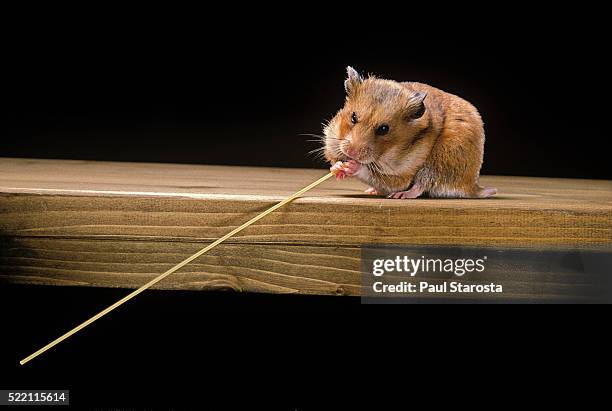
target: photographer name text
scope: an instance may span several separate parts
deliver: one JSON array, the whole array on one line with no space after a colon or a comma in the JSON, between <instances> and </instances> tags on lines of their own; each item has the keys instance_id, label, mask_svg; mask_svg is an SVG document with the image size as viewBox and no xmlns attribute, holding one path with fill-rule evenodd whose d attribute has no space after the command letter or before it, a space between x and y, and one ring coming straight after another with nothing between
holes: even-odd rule
<instances>
[{"instance_id":1,"label":"photographer name text","mask_svg":"<svg viewBox=\"0 0 612 411\"><path fill-rule=\"evenodd\" d=\"M410 282L402 282L395 284L387 284L380 282L374 282L372 288L375 293L400 293L404 294L409 293L438 293L442 294L447 293L502 293L503 289L502 285L493 283L485 284L468 284L454 281L452 282L444 282L435 284L424 281L420 281L416 283Z\"/></svg>"}]
</instances>

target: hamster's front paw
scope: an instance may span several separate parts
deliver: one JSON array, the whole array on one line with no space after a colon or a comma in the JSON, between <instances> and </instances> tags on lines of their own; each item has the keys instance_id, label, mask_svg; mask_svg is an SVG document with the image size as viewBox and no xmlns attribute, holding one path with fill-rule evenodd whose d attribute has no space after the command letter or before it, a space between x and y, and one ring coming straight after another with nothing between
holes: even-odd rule
<instances>
[{"instance_id":1,"label":"hamster's front paw","mask_svg":"<svg viewBox=\"0 0 612 411\"><path fill-rule=\"evenodd\" d=\"M347 162L338 161L329 169L335 176L337 180L341 180L354 175L360 170L361 164L354 160L351 160Z\"/></svg>"}]
</instances>

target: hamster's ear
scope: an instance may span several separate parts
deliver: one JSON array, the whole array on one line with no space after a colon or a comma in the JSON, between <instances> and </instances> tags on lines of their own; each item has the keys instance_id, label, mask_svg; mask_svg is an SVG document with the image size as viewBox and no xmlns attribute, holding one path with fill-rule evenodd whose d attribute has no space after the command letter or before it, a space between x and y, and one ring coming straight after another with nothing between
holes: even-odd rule
<instances>
[{"instance_id":1,"label":"hamster's ear","mask_svg":"<svg viewBox=\"0 0 612 411\"><path fill-rule=\"evenodd\" d=\"M352 94L351 93L357 85L358 85L363 82L363 78L361 76L353 67L349 66L347 68L347 78L344 83L345 89L347 93L348 94Z\"/></svg>"},{"instance_id":2,"label":"hamster's ear","mask_svg":"<svg viewBox=\"0 0 612 411\"><path fill-rule=\"evenodd\" d=\"M410 98L408 102L407 113L409 119L417 119L423 116L426 110L425 106L424 101L428 94L424 92L417 92Z\"/></svg>"}]
</instances>

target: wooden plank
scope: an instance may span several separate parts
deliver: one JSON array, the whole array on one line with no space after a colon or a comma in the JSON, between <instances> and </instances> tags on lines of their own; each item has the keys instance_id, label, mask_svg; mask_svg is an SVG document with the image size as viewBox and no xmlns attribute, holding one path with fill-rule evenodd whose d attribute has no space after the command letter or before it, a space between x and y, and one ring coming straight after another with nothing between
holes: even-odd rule
<instances>
[{"instance_id":1,"label":"wooden plank","mask_svg":"<svg viewBox=\"0 0 612 411\"><path fill-rule=\"evenodd\" d=\"M7 282L135 288L266 208L321 176L326 171L320 170L15 159L0 159L0 280ZM500 189L497 198L482 200L391 200L363 195L363 187L358 181L328 182L246 230L212 252L160 283L157 288L178 289L229 289L243 291L344 295L360 294L360 246L373 243L441 246L446 245L546 249L610 248L612 241L612 181L482 176L482 184ZM487 274L507 284L511 296L533 295L533 274L500 272ZM537 294L546 297L562 291L563 284L545 278L552 285Z\"/></svg>"},{"instance_id":2,"label":"wooden plank","mask_svg":"<svg viewBox=\"0 0 612 411\"><path fill-rule=\"evenodd\" d=\"M265 244L229 244L220 246L157 285L158 289L219 290L277 293L293 293L331 295L361 295L360 248ZM202 243L116 240L108 241L30 237L16 239L4 244L0 264L5 281L27 284L136 288L150 280L178 261L182 260L201 248ZM503 295L493 295L489 298L518 299L536 298L541 299L559 298L574 295L577 287L590 290L594 285L587 282L575 268L567 266L552 274L547 270L545 261L530 270L506 270L505 265L509 262L501 256L497 265L489 267L485 274L470 276L470 282L491 281L502 284L505 290ZM440 276L421 274L418 279L436 283L440 282Z\"/></svg>"}]
</instances>

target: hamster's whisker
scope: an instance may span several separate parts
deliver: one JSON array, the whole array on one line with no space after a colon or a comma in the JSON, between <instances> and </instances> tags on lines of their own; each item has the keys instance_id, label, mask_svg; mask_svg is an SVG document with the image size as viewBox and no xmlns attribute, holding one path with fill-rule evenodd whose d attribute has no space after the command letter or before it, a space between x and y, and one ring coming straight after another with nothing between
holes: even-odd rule
<instances>
[{"instance_id":1,"label":"hamster's whisker","mask_svg":"<svg viewBox=\"0 0 612 411\"><path fill-rule=\"evenodd\" d=\"M391 186L393 185L391 179L393 177L397 177L397 175L394 171L394 169L389 163L387 159L385 159L380 165L382 171L387 178L388 182L387 186Z\"/></svg>"},{"instance_id":2,"label":"hamster's whisker","mask_svg":"<svg viewBox=\"0 0 612 411\"><path fill-rule=\"evenodd\" d=\"M374 176L380 180L385 184L386 184L386 180L383 174L380 169L379 165L375 163L372 163L371 169Z\"/></svg>"},{"instance_id":3,"label":"hamster's whisker","mask_svg":"<svg viewBox=\"0 0 612 411\"><path fill-rule=\"evenodd\" d=\"M372 162L372 169L375 171L372 173L386 185L389 186L389 178L384 171L381 165L376 162Z\"/></svg>"},{"instance_id":4,"label":"hamster's whisker","mask_svg":"<svg viewBox=\"0 0 612 411\"><path fill-rule=\"evenodd\" d=\"M312 150L307 153L308 155L313 156L317 158L322 158L324 157L324 153L325 147L322 147L324 148Z\"/></svg>"},{"instance_id":5,"label":"hamster's whisker","mask_svg":"<svg viewBox=\"0 0 612 411\"><path fill-rule=\"evenodd\" d=\"M384 181L381 177L379 172L376 167L374 163L369 163L371 164L367 164L367 168L370 173L374 177L377 179Z\"/></svg>"},{"instance_id":6,"label":"hamster's whisker","mask_svg":"<svg viewBox=\"0 0 612 411\"><path fill-rule=\"evenodd\" d=\"M316 137L320 139L324 139L326 137L323 135L321 135L309 133L301 133L298 135L303 136Z\"/></svg>"},{"instance_id":7,"label":"hamster's whisker","mask_svg":"<svg viewBox=\"0 0 612 411\"><path fill-rule=\"evenodd\" d=\"M381 172L382 172L388 175L392 175L393 171L393 167L390 166L390 164L388 164L387 159L381 159L383 158L379 159L379 165Z\"/></svg>"},{"instance_id":8,"label":"hamster's whisker","mask_svg":"<svg viewBox=\"0 0 612 411\"><path fill-rule=\"evenodd\" d=\"M308 152L307 155L308 156L316 160L325 160L325 151L324 153L325 147L320 147L322 148L315 149Z\"/></svg>"}]
</instances>

